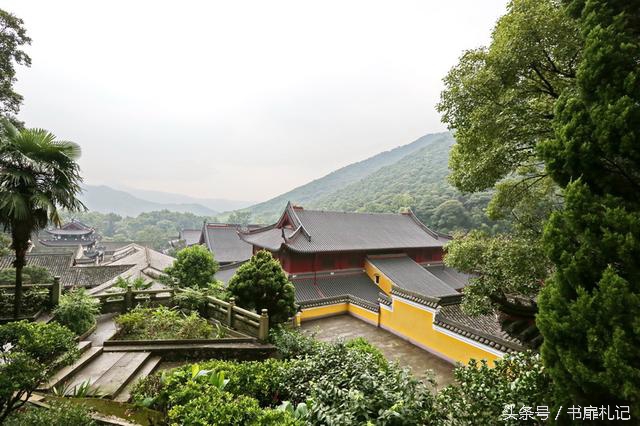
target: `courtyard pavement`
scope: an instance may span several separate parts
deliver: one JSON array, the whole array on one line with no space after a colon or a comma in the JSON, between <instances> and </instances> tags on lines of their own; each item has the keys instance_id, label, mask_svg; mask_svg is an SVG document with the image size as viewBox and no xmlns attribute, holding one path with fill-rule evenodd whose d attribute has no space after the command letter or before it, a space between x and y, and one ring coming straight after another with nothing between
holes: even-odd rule
<instances>
[{"instance_id":1,"label":"courtyard pavement","mask_svg":"<svg viewBox=\"0 0 640 426\"><path fill-rule=\"evenodd\" d=\"M331 341L339 339L347 340L358 337L363 337L382 351L386 358L391 361L396 361L403 367L409 367L416 376L422 379L432 374L436 381L438 390L453 381L453 365L397 336L389 332L348 315L342 315L302 322L302 330L308 333L314 333L317 339L323 341Z\"/></svg>"}]
</instances>

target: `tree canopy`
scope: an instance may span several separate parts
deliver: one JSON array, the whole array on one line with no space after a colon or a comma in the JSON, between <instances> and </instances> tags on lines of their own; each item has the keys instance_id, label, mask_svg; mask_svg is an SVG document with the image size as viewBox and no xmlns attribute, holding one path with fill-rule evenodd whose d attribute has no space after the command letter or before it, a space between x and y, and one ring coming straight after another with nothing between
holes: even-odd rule
<instances>
[{"instance_id":1,"label":"tree canopy","mask_svg":"<svg viewBox=\"0 0 640 426\"><path fill-rule=\"evenodd\" d=\"M540 152L552 177L564 190L565 208L554 213L545 228L544 241L548 255L556 266L556 272L548 281L540 296L539 328L544 337L542 355L549 373L555 383L558 403L590 404L595 400L602 404L631 406L632 416L640 416L640 331L638 324L640 311L640 168L640 1L575 0L565 2L580 31L584 45L575 88L562 94L557 103L554 119L555 136L541 144Z\"/></svg>"},{"instance_id":2,"label":"tree canopy","mask_svg":"<svg viewBox=\"0 0 640 426\"><path fill-rule=\"evenodd\" d=\"M219 268L218 263L214 260L214 256L206 247L199 245L196 245L183 249L178 252L173 265L165 269L165 273L173 280L175 285L185 288L202 289L210 287L215 281L215 274Z\"/></svg>"},{"instance_id":3,"label":"tree canopy","mask_svg":"<svg viewBox=\"0 0 640 426\"><path fill-rule=\"evenodd\" d=\"M26 321L19 321L0 326L0 382L0 424L4 421L10 413L22 406L39 384L48 380L55 371L73 362L77 355L75 336L70 330L56 323L30 323Z\"/></svg>"},{"instance_id":4,"label":"tree canopy","mask_svg":"<svg viewBox=\"0 0 640 426\"><path fill-rule=\"evenodd\" d=\"M254 309L259 314L263 308L268 310L270 324L283 323L296 313L294 287L288 279L279 262L267 251L261 250L247 262L240 266L229 282L227 288L228 293L235 298L237 305L247 309Z\"/></svg>"},{"instance_id":5,"label":"tree canopy","mask_svg":"<svg viewBox=\"0 0 640 426\"><path fill-rule=\"evenodd\" d=\"M15 81L16 65L30 66L31 62L30 58L22 49L23 46L31 43L31 39L27 36L23 20L10 13L0 9L0 116L8 118L17 123L15 119L14 115L18 113L23 97L13 90L13 84Z\"/></svg>"}]
</instances>

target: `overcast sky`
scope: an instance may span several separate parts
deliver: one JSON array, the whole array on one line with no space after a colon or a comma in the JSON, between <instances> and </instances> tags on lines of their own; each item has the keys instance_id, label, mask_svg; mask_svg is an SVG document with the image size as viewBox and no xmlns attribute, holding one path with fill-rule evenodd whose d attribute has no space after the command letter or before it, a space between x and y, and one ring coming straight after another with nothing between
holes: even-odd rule
<instances>
[{"instance_id":1,"label":"overcast sky","mask_svg":"<svg viewBox=\"0 0 640 426\"><path fill-rule=\"evenodd\" d=\"M496 19L505 11L506 0L338 1L130 1L1 0L0 7L21 17L33 41L28 50L34 64L18 71L16 89L25 97L20 117L30 127L44 127L63 139L73 140L82 146L81 166L86 183L118 185L180 193L194 196L263 201L353 162L412 141L425 134L446 130L434 108L442 88L442 78L464 50L486 44Z\"/></svg>"}]
</instances>

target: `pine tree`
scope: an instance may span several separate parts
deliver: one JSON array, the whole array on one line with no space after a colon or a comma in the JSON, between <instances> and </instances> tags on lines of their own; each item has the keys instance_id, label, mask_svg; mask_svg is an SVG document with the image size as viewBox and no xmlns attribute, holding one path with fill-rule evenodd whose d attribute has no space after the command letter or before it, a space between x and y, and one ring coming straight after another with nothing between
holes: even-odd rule
<instances>
[{"instance_id":1,"label":"pine tree","mask_svg":"<svg viewBox=\"0 0 640 426\"><path fill-rule=\"evenodd\" d=\"M558 404L601 405L631 405L632 417L640 417L640 0L575 0L566 2L567 10L579 25L584 42L576 89L562 95L555 109L555 138L541 145L540 152L552 177L564 189L565 205L563 210L552 215L545 229L544 240L548 254L557 271L546 283L539 300L538 326L544 337L542 356L557 390Z\"/></svg>"},{"instance_id":2,"label":"pine tree","mask_svg":"<svg viewBox=\"0 0 640 426\"><path fill-rule=\"evenodd\" d=\"M230 295L234 296L238 305L247 309L254 309L259 314L263 308L268 310L270 324L282 323L296 313L294 286L288 279L279 262L267 251L261 250L239 268L229 282L227 289Z\"/></svg>"}]
</instances>

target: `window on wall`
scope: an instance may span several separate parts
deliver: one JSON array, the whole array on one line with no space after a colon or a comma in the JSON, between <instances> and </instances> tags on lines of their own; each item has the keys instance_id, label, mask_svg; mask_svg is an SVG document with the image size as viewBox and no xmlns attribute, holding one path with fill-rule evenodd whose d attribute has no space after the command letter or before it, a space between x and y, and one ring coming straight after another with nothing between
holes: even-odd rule
<instances>
[{"instance_id":1,"label":"window on wall","mask_svg":"<svg viewBox=\"0 0 640 426\"><path fill-rule=\"evenodd\" d=\"M379 285L380 281L380 276L379 274L375 274L374 277L375 277L375 281L376 285Z\"/></svg>"}]
</instances>

